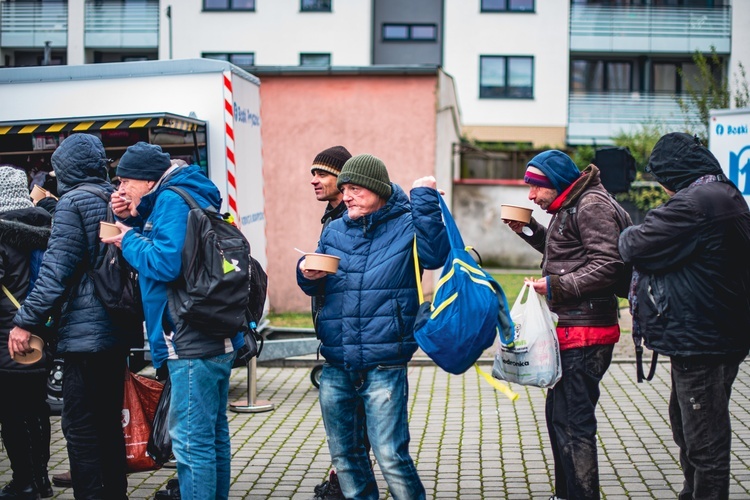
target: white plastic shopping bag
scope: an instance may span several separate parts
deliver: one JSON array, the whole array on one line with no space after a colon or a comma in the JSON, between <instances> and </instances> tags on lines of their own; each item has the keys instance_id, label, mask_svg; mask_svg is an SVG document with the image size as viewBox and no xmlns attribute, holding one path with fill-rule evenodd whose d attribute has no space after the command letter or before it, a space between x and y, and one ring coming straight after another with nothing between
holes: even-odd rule
<instances>
[{"instance_id":1,"label":"white plastic shopping bag","mask_svg":"<svg viewBox=\"0 0 750 500\"><path fill-rule=\"evenodd\" d=\"M519 384L547 388L553 387L559 380L562 374L559 345L556 332L557 315L551 312L544 297L534 291L531 283L525 283L511 311L510 315L515 325L514 341L506 346L501 342L495 357L492 374L497 379Z\"/></svg>"}]
</instances>

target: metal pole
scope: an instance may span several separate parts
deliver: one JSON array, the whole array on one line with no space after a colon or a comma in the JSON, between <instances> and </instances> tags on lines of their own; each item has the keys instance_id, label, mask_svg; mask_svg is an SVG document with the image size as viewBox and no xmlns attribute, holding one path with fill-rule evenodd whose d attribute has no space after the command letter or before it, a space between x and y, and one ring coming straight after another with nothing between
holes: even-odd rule
<instances>
[{"instance_id":1,"label":"metal pole","mask_svg":"<svg viewBox=\"0 0 750 500\"><path fill-rule=\"evenodd\" d=\"M237 413L258 413L270 411L274 409L274 405L271 401L257 400L257 364L256 359L254 356L247 365L247 400L241 400L230 404L230 410Z\"/></svg>"},{"instance_id":2,"label":"metal pole","mask_svg":"<svg viewBox=\"0 0 750 500\"><path fill-rule=\"evenodd\" d=\"M168 26L169 48L169 59L171 60L173 57L173 40L171 8L171 5L168 5L166 9L166 15L168 19Z\"/></svg>"}]
</instances>

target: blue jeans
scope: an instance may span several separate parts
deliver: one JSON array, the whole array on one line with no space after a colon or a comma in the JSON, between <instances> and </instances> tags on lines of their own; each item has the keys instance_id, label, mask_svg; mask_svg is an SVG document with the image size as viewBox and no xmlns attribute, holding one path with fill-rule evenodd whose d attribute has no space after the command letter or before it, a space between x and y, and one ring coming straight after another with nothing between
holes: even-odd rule
<instances>
[{"instance_id":1,"label":"blue jeans","mask_svg":"<svg viewBox=\"0 0 750 500\"><path fill-rule=\"evenodd\" d=\"M706 499L727 499L729 495L730 466L732 437L729 407L732 385L738 373L740 361L726 357L712 359L671 358L671 374L672 386L669 407L669 415L674 439L680 450L680 461L685 479L679 500Z\"/></svg>"},{"instance_id":2,"label":"blue jeans","mask_svg":"<svg viewBox=\"0 0 750 500\"><path fill-rule=\"evenodd\" d=\"M379 492L365 445L365 426L374 454L392 495L397 500L425 499L425 491L409 452L408 412L407 408L408 390L407 370L405 365L380 366L364 371L348 371L325 363L321 376L319 398L333 466L336 470L342 491L346 498L367 499L379 499Z\"/></svg>"},{"instance_id":3,"label":"blue jeans","mask_svg":"<svg viewBox=\"0 0 750 500\"><path fill-rule=\"evenodd\" d=\"M172 385L169 416L170 434L177 466L181 497L186 500L227 499L229 493L231 452L229 431L226 411L228 396L229 378L235 354L232 352L209 358L168 360L169 375Z\"/></svg>"},{"instance_id":4,"label":"blue jeans","mask_svg":"<svg viewBox=\"0 0 750 500\"><path fill-rule=\"evenodd\" d=\"M569 349L561 351L562 378L554 387L547 392L546 405L546 420L555 464L555 493L558 497L573 500L591 500L600 498L598 460L596 434L597 426L595 412L600 393L599 384L611 362L614 348L614 344Z\"/></svg>"}]
</instances>

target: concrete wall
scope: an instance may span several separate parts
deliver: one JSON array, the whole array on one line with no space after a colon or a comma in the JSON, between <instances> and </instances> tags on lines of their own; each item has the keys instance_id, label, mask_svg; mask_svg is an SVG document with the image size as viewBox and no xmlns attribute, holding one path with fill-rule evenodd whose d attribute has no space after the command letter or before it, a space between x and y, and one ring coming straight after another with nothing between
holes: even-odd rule
<instances>
[{"instance_id":1,"label":"concrete wall","mask_svg":"<svg viewBox=\"0 0 750 500\"><path fill-rule=\"evenodd\" d=\"M444 70L456 77L458 96L462 111L463 124L467 126L496 126L494 140L513 142L512 131L498 127L566 127L567 121L569 66L568 35L570 2L561 0L536 0L534 13L480 13L480 1L445 0L444 49ZM533 99L479 99L480 55L533 56Z\"/></svg>"},{"instance_id":2,"label":"concrete wall","mask_svg":"<svg viewBox=\"0 0 750 500\"><path fill-rule=\"evenodd\" d=\"M734 0L731 5L732 11L732 31L731 52L728 77L731 86L736 92L735 75L741 80L741 76L739 70L739 65L741 62L750 80L750 31L748 28L748 23L750 19L750 1L744 0ZM734 108L734 102L730 105Z\"/></svg>"},{"instance_id":3,"label":"concrete wall","mask_svg":"<svg viewBox=\"0 0 750 500\"><path fill-rule=\"evenodd\" d=\"M231 52L254 52L256 65L298 66L300 53L331 53L331 65L346 66L365 66L371 63L371 0L340 0L332 2L332 12L300 12L300 0L283 0L257 1L255 12L230 11L214 12L202 11L202 0L171 2L173 29L173 59L200 57L202 52L226 53ZM168 58L168 37L164 12L164 2L162 2L162 20L160 58Z\"/></svg>"},{"instance_id":4,"label":"concrete wall","mask_svg":"<svg viewBox=\"0 0 750 500\"><path fill-rule=\"evenodd\" d=\"M320 222L325 206L316 200L310 182L310 165L318 152L333 145L342 144L354 154L369 153L381 158L388 168L392 180L408 192L415 178L436 173L436 113L438 72L425 76L261 76L261 94L262 142L268 249L269 296L273 311L309 311L309 299L298 288L295 275L296 263L300 256L293 247L313 252L316 247L321 228Z\"/></svg>"},{"instance_id":5,"label":"concrete wall","mask_svg":"<svg viewBox=\"0 0 750 500\"><path fill-rule=\"evenodd\" d=\"M528 199L529 187L521 182L517 185L459 184L454 186L452 212L463 237L464 243L477 249L487 267L524 268L537 268L541 263L541 255L507 227L500 217L500 205L509 204L533 208L532 216L546 227L552 217Z\"/></svg>"}]
</instances>

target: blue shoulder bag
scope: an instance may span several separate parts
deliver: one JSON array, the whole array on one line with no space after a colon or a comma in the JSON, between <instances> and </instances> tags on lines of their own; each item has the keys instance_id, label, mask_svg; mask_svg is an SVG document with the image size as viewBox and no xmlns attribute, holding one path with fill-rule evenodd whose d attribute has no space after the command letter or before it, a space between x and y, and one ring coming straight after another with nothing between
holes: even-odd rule
<instances>
[{"instance_id":1,"label":"blue shoulder bag","mask_svg":"<svg viewBox=\"0 0 750 500\"><path fill-rule=\"evenodd\" d=\"M414 334L417 344L439 367L450 373L461 374L471 367L498 336L503 344L511 344L514 337L506 295L493 277L479 266L467 250L453 218L443 199L439 197L443 217L450 243L451 249L435 291L433 302L424 301L421 284L420 271L415 237L413 251L419 298L421 304L415 321Z\"/></svg>"}]
</instances>

